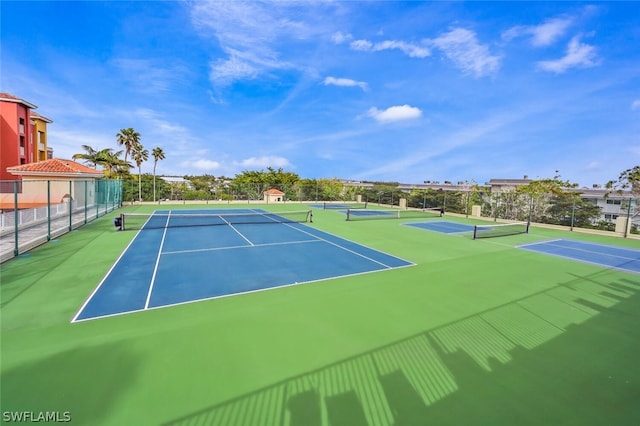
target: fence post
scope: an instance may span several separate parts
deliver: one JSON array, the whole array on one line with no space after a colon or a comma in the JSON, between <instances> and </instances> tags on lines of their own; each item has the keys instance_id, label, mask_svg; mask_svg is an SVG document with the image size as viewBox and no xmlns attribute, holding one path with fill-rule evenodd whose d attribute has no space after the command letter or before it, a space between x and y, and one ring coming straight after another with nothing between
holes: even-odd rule
<instances>
[{"instance_id":1,"label":"fence post","mask_svg":"<svg viewBox=\"0 0 640 426\"><path fill-rule=\"evenodd\" d=\"M624 237L625 238L627 238L630 227L629 221L631 220L631 205L632 199L631 196L628 200L627 213L627 218L625 226Z\"/></svg>"},{"instance_id":2,"label":"fence post","mask_svg":"<svg viewBox=\"0 0 640 426\"><path fill-rule=\"evenodd\" d=\"M50 186L51 182L50 180L47 180L47 241L51 241L51 201L50 203L51 193Z\"/></svg>"},{"instance_id":3,"label":"fence post","mask_svg":"<svg viewBox=\"0 0 640 426\"><path fill-rule=\"evenodd\" d=\"M72 193L72 182L70 179L69 184L69 232L73 231L72 230L72 217L73 213L72 208L72 202L73 198Z\"/></svg>"},{"instance_id":4,"label":"fence post","mask_svg":"<svg viewBox=\"0 0 640 426\"><path fill-rule=\"evenodd\" d=\"M88 202L88 181L84 181L84 223L86 224L88 220L87 218Z\"/></svg>"},{"instance_id":5,"label":"fence post","mask_svg":"<svg viewBox=\"0 0 640 426\"><path fill-rule=\"evenodd\" d=\"M14 256L19 256L19 250L18 246L19 242L18 237L19 222L18 213L19 213L18 208L18 182L16 179L14 182L14 221L14 244L15 242L14 250Z\"/></svg>"},{"instance_id":6,"label":"fence post","mask_svg":"<svg viewBox=\"0 0 640 426\"><path fill-rule=\"evenodd\" d=\"M573 202L572 208L571 223L570 229L572 232L574 227L575 213L575 207L576 209L575 203L575 199Z\"/></svg>"}]
</instances>

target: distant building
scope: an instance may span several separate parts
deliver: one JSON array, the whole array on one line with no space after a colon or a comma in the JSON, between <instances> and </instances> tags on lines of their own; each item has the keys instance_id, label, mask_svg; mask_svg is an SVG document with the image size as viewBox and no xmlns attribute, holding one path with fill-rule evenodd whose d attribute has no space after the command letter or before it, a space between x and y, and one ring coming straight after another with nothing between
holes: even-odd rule
<instances>
[{"instance_id":1,"label":"distant building","mask_svg":"<svg viewBox=\"0 0 640 426\"><path fill-rule=\"evenodd\" d=\"M37 106L18 97L7 93L0 93L0 115L2 122L0 133L0 181L12 180L17 179L6 168L47 160L53 154L47 143L47 124L52 123L51 120L35 112ZM13 191L6 183L0 185L0 192Z\"/></svg>"},{"instance_id":2,"label":"distant building","mask_svg":"<svg viewBox=\"0 0 640 426\"><path fill-rule=\"evenodd\" d=\"M264 191L264 202L269 203L275 203L284 202L284 197L285 193L279 190L274 188L275 189L270 189L266 191Z\"/></svg>"}]
</instances>

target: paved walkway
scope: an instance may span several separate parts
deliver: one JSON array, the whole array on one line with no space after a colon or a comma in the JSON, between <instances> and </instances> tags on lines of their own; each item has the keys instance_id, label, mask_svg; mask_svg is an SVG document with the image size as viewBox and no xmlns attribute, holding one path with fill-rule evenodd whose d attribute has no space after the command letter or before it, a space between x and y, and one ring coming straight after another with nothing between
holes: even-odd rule
<instances>
[{"instance_id":1,"label":"paved walkway","mask_svg":"<svg viewBox=\"0 0 640 426\"><path fill-rule=\"evenodd\" d=\"M80 227L114 210L114 206L110 206L100 210L99 216L94 209L85 213L84 209L74 212L71 218L71 224L68 214L61 215L51 219L50 232L49 238L48 233L49 228L46 220L44 221L21 227L18 232L18 242L19 254L24 253L46 242L50 239L53 239ZM0 263L4 262L15 257L15 252L16 240L14 231L11 230L2 232L0 236Z\"/></svg>"}]
</instances>

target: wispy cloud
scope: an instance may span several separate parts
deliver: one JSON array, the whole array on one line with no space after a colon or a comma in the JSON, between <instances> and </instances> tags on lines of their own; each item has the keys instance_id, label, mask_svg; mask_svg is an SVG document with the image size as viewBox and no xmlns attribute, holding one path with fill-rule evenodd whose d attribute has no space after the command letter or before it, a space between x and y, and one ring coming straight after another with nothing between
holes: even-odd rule
<instances>
[{"instance_id":1,"label":"wispy cloud","mask_svg":"<svg viewBox=\"0 0 640 426\"><path fill-rule=\"evenodd\" d=\"M573 37L569 43L565 56L557 60L541 61L537 63L540 69L560 74L572 68L587 68L599 65L600 61L595 47L581 42L581 36L578 35Z\"/></svg>"},{"instance_id":2,"label":"wispy cloud","mask_svg":"<svg viewBox=\"0 0 640 426\"><path fill-rule=\"evenodd\" d=\"M552 44L565 34L568 29L573 23L573 18L567 17L550 18L540 25L530 26L515 26L502 33L502 37L506 42L518 37L530 37L530 41L533 46L538 47L547 46Z\"/></svg>"},{"instance_id":3,"label":"wispy cloud","mask_svg":"<svg viewBox=\"0 0 640 426\"><path fill-rule=\"evenodd\" d=\"M360 51L377 52L387 50L399 50L409 57L418 58L424 58L430 56L431 52L427 47L401 41L389 40L376 43L373 43L367 40L355 40L350 43L351 49Z\"/></svg>"},{"instance_id":4,"label":"wispy cloud","mask_svg":"<svg viewBox=\"0 0 640 426\"><path fill-rule=\"evenodd\" d=\"M237 1L211 2L190 2L192 22L203 38L213 40L226 56L213 59L210 63L210 80L216 89L226 88L237 81L257 78L278 70L303 69L305 65L286 59L288 50L282 47L287 42L301 43L326 32L320 18L323 14L314 12L316 8L331 7L331 4L317 3L302 7L296 2L241 2Z\"/></svg>"},{"instance_id":5,"label":"wispy cloud","mask_svg":"<svg viewBox=\"0 0 640 426\"><path fill-rule=\"evenodd\" d=\"M358 81L346 78L337 78L329 76L324 79L324 85L332 85L344 87L360 87L364 91L368 90L368 84L365 82Z\"/></svg>"},{"instance_id":6,"label":"wispy cloud","mask_svg":"<svg viewBox=\"0 0 640 426\"><path fill-rule=\"evenodd\" d=\"M263 156L259 157L252 157L239 161L237 164L243 167L251 168L282 167L282 168L291 166L289 160L283 157L275 156Z\"/></svg>"},{"instance_id":7,"label":"wispy cloud","mask_svg":"<svg viewBox=\"0 0 640 426\"><path fill-rule=\"evenodd\" d=\"M332 35L331 40L336 44L342 44L353 39L352 35L348 33L346 34L339 31Z\"/></svg>"},{"instance_id":8,"label":"wispy cloud","mask_svg":"<svg viewBox=\"0 0 640 426\"><path fill-rule=\"evenodd\" d=\"M639 110L640 108L640 99L637 99L632 102L631 107L632 110Z\"/></svg>"},{"instance_id":9,"label":"wispy cloud","mask_svg":"<svg viewBox=\"0 0 640 426\"><path fill-rule=\"evenodd\" d=\"M469 30L461 28L456 28L432 39L424 39L418 44L394 40L388 40L375 43L365 39L352 40L349 45L352 50L370 52L378 52L388 50L399 50L407 56L414 58L426 58L432 55L432 48L438 49L459 68L464 72L480 77L492 74L500 67L501 57L491 54L488 46L479 42L475 33ZM347 40L341 32L339 39L342 43Z\"/></svg>"},{"instance_id":10,"label":"wispy cloud","mask_svg":"<svg viewBox=\"0 0 640 426\"><path fill-rule=\"evenodd\" d=\"M374 107L370 108L367 113L368 116L373 118L377 121L383 123L410 120L418 118L422 115L422 111L418 108L407 105L403 105L401 106L393 106L384 110L380 110Z\"/></svg>"},{"instance_id":11,"label":"wispy cloud","mask_svg":"<svg viewBox=\"0 0 640 426\"><path fill-rule=\"evenodd\" d=\"M212 171L219 170L221 166L219 162L213 160L199 159L198 160L192 161L183 162L182 166L189 168L194 168L198 170L208 171Z\"/></svg>"},{"instance_id":12,"label":"wispy cloud","mask_svg":"<svg viewBox=\"0 0 640 426\"><path fill-rule=\"evenodd\" d=\"M169 90L174 82L184 76L189 74L189 70L185 67L177 64L171 66L161 65L149 59L123 58L116 58L110 62L120 71L122 76L126 79L133 88L142 93L152 93L165 92Z\"/></svg>"},{"instance_id":13,"label":"wispy cloud","mask_svg":"<svg viewBox=\"0 0 640 426\"><path fill-rule=\"evenodd\" d=\"M487 45L480 44L475 33L469 30L461 28L456 28L430 41L433 46L439 48L455 65L466 73L472 74L478 77L486 76L494 73L500 66L501 57L491 54Z\"/></svg>"}]
</instances>

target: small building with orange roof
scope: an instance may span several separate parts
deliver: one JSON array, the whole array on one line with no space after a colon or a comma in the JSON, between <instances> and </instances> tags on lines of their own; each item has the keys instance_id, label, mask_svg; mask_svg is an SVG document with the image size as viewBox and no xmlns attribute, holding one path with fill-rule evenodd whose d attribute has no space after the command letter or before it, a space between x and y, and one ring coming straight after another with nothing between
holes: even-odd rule
<instances>
[{"instance_id":1,"label":"small building with orange roof","mask_svg":"<svg viewBox=\"0 0 640 426\"><path fill-rule=\"evenodd\" d=\"M48 203L55 204L65 202L69 199L74 200L82 205L86 202L93 203L95 199L95 180L103 178L103 172L70 160L60 159L53 159L6 168L7 172L11 173L17 180L13 182L14 189L10 192L0 194L0 210L15 210L17 198L17 209L34 208L47 205Z\"/></svg>"},{"instance_id":2,"label":"small building with orange roof","mask_svg":"<svg viewBox=\"0 0 640 426\"><path fill-rule=\"evenodd\" d=\"M267 203L273 203L284 202L284 197L285 193L277 189L273 188L266 191L264 191L264 202Z\"/></svg>"}]
</instances>

